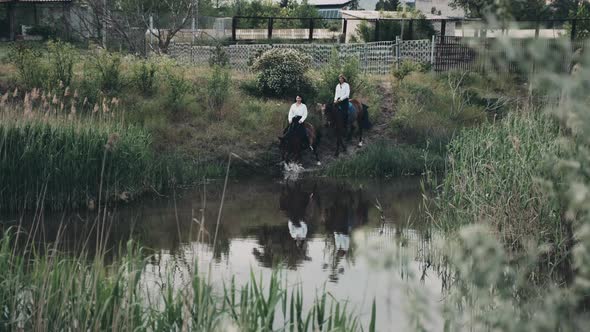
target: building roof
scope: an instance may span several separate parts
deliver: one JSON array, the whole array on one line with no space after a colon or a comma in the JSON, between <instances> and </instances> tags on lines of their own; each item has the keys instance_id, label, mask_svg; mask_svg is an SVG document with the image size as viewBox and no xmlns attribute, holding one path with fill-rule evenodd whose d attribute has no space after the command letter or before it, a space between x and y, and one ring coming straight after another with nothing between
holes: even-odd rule
<instances>
[{"instance_id":1,"label":"building roof","mask_svg":"<svg viewBox=\"0 0 590 332\"><path fill-rule=\"evenodd\" d=\"M351 0L309 0L307 4L318 7L319 6L344 6L353 1Z\"/></svg>"},{"instance_id":2,"label":"building roof","mask_svg":"<svg viewBox=\"0 0 590 332\"><path fill-rule=\"evenodd\" d=\"M394 19L399 18L397 19L402 19L402 12L394 11L386 11L364 10L342 10L341 12L344 18L374 19L385 19L389 18ZM444 19L448 17L444 16L436 15L431 14L423 13L426 19L430 20L437 19Z\"/></svg>"}]
</instances>

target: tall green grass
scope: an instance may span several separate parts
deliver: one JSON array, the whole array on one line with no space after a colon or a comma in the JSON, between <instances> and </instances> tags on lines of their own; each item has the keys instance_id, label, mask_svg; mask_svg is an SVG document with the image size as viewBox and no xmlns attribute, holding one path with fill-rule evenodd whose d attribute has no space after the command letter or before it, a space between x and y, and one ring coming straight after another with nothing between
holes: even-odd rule
<instances>
[{"instance_id":1,"label":"tall green grass","mask_svg":"<svg viewBox=\"0 0 590 332\"><path fill-rule=\"evenodd\" d=\"M88 259L83 254L75 258L60 254L57 246L49 249L47 255L24 255L14 251L15 234L7 232L0 240L0 331L97 331L110 330L133 331L225 331L229 330L252 331L357 331L363 328L359 319L347 305L334 300L324 291L320 291L309 308L305 307L303 294L300 288L289 289L277 272L266 283L252 275L250 281L241 287L233 280L221 290L216 290L209 281L196 271L191 276L189 281L181 285L175 284L173 268L154 280L141 278L150 259L132 243L128 242L121 258L111 265L106 265L101 258ZM375 331L374 307L368 330Z\"/></svg>"},{"instance_id":2,"label":"tall green grass","mask_svg":"<svg viewBox=\"0 0 590 332\"><path fill-rule=\"evenodd\" d=\"M561 247L568 236L566 227L562 224L559 201L548 192L542 179L549 178L551 169L548 161L560 155L562 148L557 139L560 132L558 124L546 115L542 114L515 111L499 122L465 130L450 143L447 169L447 173L442 183L437 201L438 213L432 222L445 229L455 229L462 225L474 223L486 223L492 225L504 242L513 248L523 248L531 238L539 244L549 244L557 248Z\"/></svg>"},{"instance_id":3,"label":"tall green grass","mask_svg":"<svg viewBox=\"0 0 590 332\"><path fill-rule=\"evenodd\" d=\"M220 164L194 161L177 154L154 152L151 135L144 129L137 126L126 124L123 113L115 111L116 102L102 102L102 107L96 106L90 115L77 115L75 97L65 98L61 102L57 95L40 97L37 90L26 94L23 104L14 96L11 100L6 93L0 101L0 210L14 210L45 208L57 210L90 206L109 200L127 200L148 190L159 190L176 183L190 183L201 180L203 176L221 176L224 168ZM71 110L64 110L64 103L71 104ZM42 201L44 206L37 206Z\"/></svg>"},{"instance_id":4,"label":"tall green grass","mask_svg":"<svg viewBox=\"0 0 590 332\"><path fill-rule=\"evenodd\" d=\"M444 170L444 161L441 156L430 151L407 145L390 145L383 141L380 141L376 143L368 146L363 150L357 154L347 159L340 158L330 165L325 171L327 175L337 177L389 177L393 176L422 174L426 169L440 171Z\"/></svg>"}]
</instances>

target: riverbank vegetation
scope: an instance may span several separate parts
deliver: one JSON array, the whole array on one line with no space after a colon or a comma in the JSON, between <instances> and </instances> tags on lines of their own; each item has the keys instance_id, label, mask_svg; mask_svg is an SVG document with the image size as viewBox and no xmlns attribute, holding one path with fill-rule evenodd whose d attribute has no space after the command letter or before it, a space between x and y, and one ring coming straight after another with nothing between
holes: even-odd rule
<instances>
[{"instance_id":1,"label":"riverbank vegetation","mask_svg":"<svg viewBox=\"0 0 590 332\"><path fill-rule=\"evenodd\" d=\"M587 309L589 272L588 263L590 240L588 161L589 128L588 115L588 86L590 57L588 53L577 53L567 71L553 60L559 51L570 54L574 51L568 41L551 49L538 42L534 50L537 57L532 59L514 52L512 60L524 68L531 68L531 62L535 62L537 72L529 78L529 97L527 102L509 112L500 119L475 128L464 129L450 141L445 177L438 183L431 183L436 190L428 201L428 215L434 230L440 230L444 239L438 247L446 254L429 256L424 259L440 266L435 269L447 280L451 280L444 309L440 313L450 330L467 329L479 330L496 328L505 331L579 330L589 321ZM420 325L428 320L428 314L420 313Z\"/></svg>"},{"instance_id":2,"label":"riverbank vegetation","mask_svg":"<svg viewBox=\"0 0 590 332\"><path fill-rule=\"evenodd\" d=\"M342 71L352 82L354 96L368 104L373 128L367 134L370 140L368 147L332 163L324 172L331 176L364 176L381 177L422 173L427 166L440 171L448 142L461 128L476 126L501 116L517 98L515 85L498 80L488 83L489 79L476 74L453 73L437 75L414 63L405 62L388 77L376 77L361 74L356 59L340 59L334 53L328 65L318 70L312 69L295 50L277 49L252 60L254 74L235 73L227 67L227 58L221 49L211 59L211 68L185 66L167 57L159 56L144 59L92 49L81 50L62 42L49 42L43 45L14 44L2 61L3 75L0 79L0 86L5 101L2 107L21 114L59 113L61 118L75 119L76 126L91 126L99 114L106 114L115 100L117 112L111 111L110 126L103 126L103 146L112 132L124 138L122 131L141 132L143 143L142 165L147 165L142 178L116 179L102 187L113 191L106 196L119 197L124 191L132 197L140 192L152 189L157 191L172 184L190 184L204 177L220 177L230 152L240 157L232 167L232 175L269 174L269 169L279 171L276 165L280 160L276 140L286 123L286 113L296 93L303 94L310 111L309 121L317 127L323 127L323 119L316 104L331 101L333 90L332 78ZM100 179L89 180L100 166L92 168L78 164L81 169L92 169L83 181L71 181L85 186L60 193L61 197L70 197L55 200L55 207L84 206L83 202L100 196L95 190ZM11 190L13 199L2 206L13 209L16 202L30 201L47 178L30 179L30 189ZM320 154L331 154L331 131L325 127ZM293 81L294 74L299 81L291 96L277 83ZM298 69L287 73L277 69L276 63L291 64ZM41 110L33 112L27 111L28 103ZM14 177L19 171L18 162L13 161ZM19 123L29 122L29 116L24 116ZM57 126L52 119L44 126ZM121 170L116 176L132 173ZM82 158L79 151L70 155ZM96 156L85 160L103 160ZM106 163L110 170L117 165ZM28 177L41 173L28 172ZM18 152L10 153L18 159ZM68 167L60 167L62 173Z\"/></svg>"},{"instance_id":3,"label":"riverbank vegetation","mask_svg":"<svg viewBox=\"0 0 590 332\"><path fill-rule=\"evenodd\" d=\"M0 328L4 331L31 330L100 330L169 331L187 329L193 331L226 331L231 330L268 331L278 329L304 331L331 330L344 331L358 331L365 325L369 331L375 331L375 307L367 322L360 320L351 307L333 299L324 291L318 291L313 300L309 302L299 287L289 287L279 273L274 273L270 279L264 281L252 273L248 282L237 284L233 279L222 287L214 287L211 281L197 270L189 276L190 280L182 284L175 283L173 269L154 276L145 275L150 261L145 251L130 241L120 249L120 257L111 265L106 264L100 254L94 258L89 258L82 253L73 257L59 253L57 245L47 248L47 254L36 255L34 250L24 254L14 248L14 244L29 241L9 231L3 234L0 240Z\"/></svg>"}]
</instances>

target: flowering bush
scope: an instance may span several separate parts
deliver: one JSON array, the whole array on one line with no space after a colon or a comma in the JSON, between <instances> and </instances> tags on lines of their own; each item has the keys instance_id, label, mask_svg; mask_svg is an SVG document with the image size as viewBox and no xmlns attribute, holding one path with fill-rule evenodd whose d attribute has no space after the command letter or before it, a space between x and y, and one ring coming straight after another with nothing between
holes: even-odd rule
<instances>
[{"instance_id":1,"label":"flowering bush","mask_svg":"<svg viewBox=\"0 0 590 332\"><path fill-rule=\"evenodd\" d=\"M265 52L259 57L255 61L252 68L257 74L257 87L262 94L273 96L281 96L287 94L292 95L308 89L309 84L306 79L305 74L311 66L311 57L292 49L273 48Z\"/></svg>"}]
</instances>

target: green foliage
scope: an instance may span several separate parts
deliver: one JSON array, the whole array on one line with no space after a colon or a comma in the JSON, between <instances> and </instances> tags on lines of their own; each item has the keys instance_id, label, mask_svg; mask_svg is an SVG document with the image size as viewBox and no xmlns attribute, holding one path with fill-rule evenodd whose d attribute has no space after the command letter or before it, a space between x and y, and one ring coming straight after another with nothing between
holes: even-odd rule
<instances>
[{"instance_id":1,"label":"green foliage","mask_svg":"<svg viewBox=\"0 0 590 332\"><path fill-rule=\"evenodd\" d=\"M393 76L402 84L404 78L413 72L424 72L427 70L427 66L421 63L409 60L404 60L399 66L396 70L395 66L393 67L392 72Z\"/></svg>"},{"instance_id":2,"label":"green foliage","mask_svg":"<svg viewBox=\"0 0 590 332\"><path fill-rule=\"evenodd\" d=\"M457 131L464 127L468 127L480 124L486 121L487 114L491 114L498 109L489 109L487 103L480 103L479 92L473 88L487 83L479 83L474 80L470 91L467 87L472 76L465 73L459 74L451 73L438 79L434 75L413 72L406 76L404 84L400 85L398 89L397 115L392 119L391 125L392 132L406 142L424 147L428 145L437 151L444 151L446 146Z\"/></svg>"},{"instance_id":3,"label":"green foliage","mask_svg":"<svg viewBox=\"0 0 590 332\"><path fill-rule=\"evenodd\" d=\"M380 0L376 3L375 7L375 11L397 11L399 4L399 0Z\"/></svg>"},{"instance_id":4,"label":"green foliage","mask_svg":"<svg viewBox=\"0 0 590 332\"><path fill-rule=\"evenodd\" d=\"M120 55L103 51L94 57L94 65L96 69L97 77L101 91L108 94L116 94L121 88L123 84L123 79L121 75L121 64L122 60Z\"/></svg>"},{"instance_id":5,"label":"green foliage","mask_svg":"<svg viewBox=\"0 0 590 332\"><path fill-rule=\"evenodd\" d=\"M15 64L21 83L26 89L39 88L44 88L49 75L49 71L46 65L42 61L43 57L43 53L40 49L27 46L23 44L15 44L9 52L9 59Z\"/></svg>"},{"instance_id":6,"label":"green foliage","mask_svg":"<svg viewBox=\"0 0 590 332\"><path fill-rule=\"evenodd\" d=\"M351 87L350 97L354 98L354 93L363 87L363 83L361 79L361 74L359 66L359 62L356 57L340 58L336 49L333 49L330 58L329 63L320 70L320 81L318 87L318 99L322 102L332 101L334 98L334 89L339 82L338 77L341 73L344 74Z\"/></svg>"},{"instance_id":7,"label":"green foliage","mask_svg":"<svg viewBox=\"0 0 590 332\"><path fill-rule=\"evenodd\" d=\"M222 67L218 65L213 66L213 71L207 83L207 96L206 96L209 109L212 110L217 110L221 108L224 104L228 97L230 92L231 82L230 71L226 68Z\"/></svg>"},{"instance_id":8,"label":"green foliage","mask_svg":"<svg viewBox=\"0 0 590 332\"><path fill-rule=\"evenodd\" d=\"M146 132L133 126L111 125L90 122L84 124L66 121L47 122L42 119L24 121L4 117L0 126L0 170L0 176L4 189L0 193L0 204L3 210L13 210L35 208L37 201L31 197L43 195L46 206L55 209L85 206L89 197L98 197L101 180L104 184L102 196L113 196L124 191L134 196L144 190L143 184L149 182L152 155L150 149L150 138ZM112 142L112 148L105 148L106 142ZM103 160L108 167L103 174Z\"/></svg>"},{"instance_id":9,"label":"green foliage","mask_svg":"<svg viewBox=\"0 0 590 332\"><path fill-rule=\"evenodd\" d=\"M283 48L274 48L265 52L259 57L255 61L252 68L257 74L256 80L259 91L265 95L276 96L294 95L302 92L308 89L310 85L306 76L306 72L311 68L311 57L301 53L293 49Z\"/></svg>"},{"instance_id":10,"label":"green foliage","mask_svg":"<svg viewBox=\"0 0 590 332\"><path fill-rule=\"evenodd\" d=\"M154 92L157 87L157 75L158 69L157 65L153 62L148 60L137 60L134 65L132 71L132 81L138 89L140 91L146 96L150 95Z\"/></svg>"},{"instance_id":11,"label":"green foliage","mask_svg":"<svg viewBox=\"0 0 590 332\"><path fill-rule=\"evenodd\" d=\"M190 83L185 78L183 73L176 73L169 69L165 69L165 79L167 84L168 90L166 96L166 101L167 105L171 106L173 111L178 111L180 107L184 104L186 96L192 91L192 87Z\"/></svg>"},{"instance_id":12,"label":"green foliage","mask_svg":"<svg viewBox=\"0 0 590 332\"><path fill-rule=\"evenodd\" d=\"M73 69L78 57L75 48L70 44L60 41L51 41L47 42L49 66L50 70L50 84L57 86L61 85L68 87L71 85L73 77Z\"/></svg>"},{"instance_id":13,"label":"green foliage","mask_svg":"<svg viewBox=\"0 0 590 332\"><path fill-rule=\"evenodd\" d=\"M212 67L216 65L219 66L227 66L229 63L229 57L225 51L224 50L221 44L217 44L209 60L209 65Z\"/></svg>"},{"instance_id":14,"label":"green foliage","mask_svg":"<svg viewBox=\"0 0 590 332\"><path fill-rule=\"evenodd\" d=\"M406 145L391 145L384 141L380 141L367 147L351 158L345 159L339 159L330 165L326 171L326 175L337 177L389 177L407 175L413 174L418 175L422 174L425 170L442 171L444 168L444 161L442 157L438 155L434 155L429 151Z\"/></svg>"},{"instance_id":15,"label":"green foliage","mask_svg":"<svg viewBox=\"0 0 590 332\"><path fill-rule=\"evenodd\" d=\"M28 257L12 248L18 235L11 231L3 232L0 242L0 304L2 311L0 318L0 329L8 331L20 329L61 331L79 329L87 330L156 331L173 331L189 326L191 331L269 331L277 328L281 330L314 331L359 331L362 327L359 317L348 306L333 299L326 290L319 290L318 295L307 303L301 287L288 288L276 271L266 281L251 274L249 280L243 285L239 285L231 278L219 293L205 276L197 269L188 276L188 283L176 288L174 267L170 267L157 276L154 282L171 286L153 288L152 284L142 282L142 273L154 258L148 255L132 241L122 244L115 257L121 257L108 266L101 256L90 262L85 255L69 257L53 247L40 250L25 248L33 253ZM48 255L37 254L54 249L55 253ZM369 325L375 326L374 309ZM161 300L157 306L154 299ZM44 320L36 319L40 314ZM279 316L283 323L277 322ZM21 240L27 240L23 234ZM23 297L23 291L29 296Z\"/></svg>"}]
</instances>

